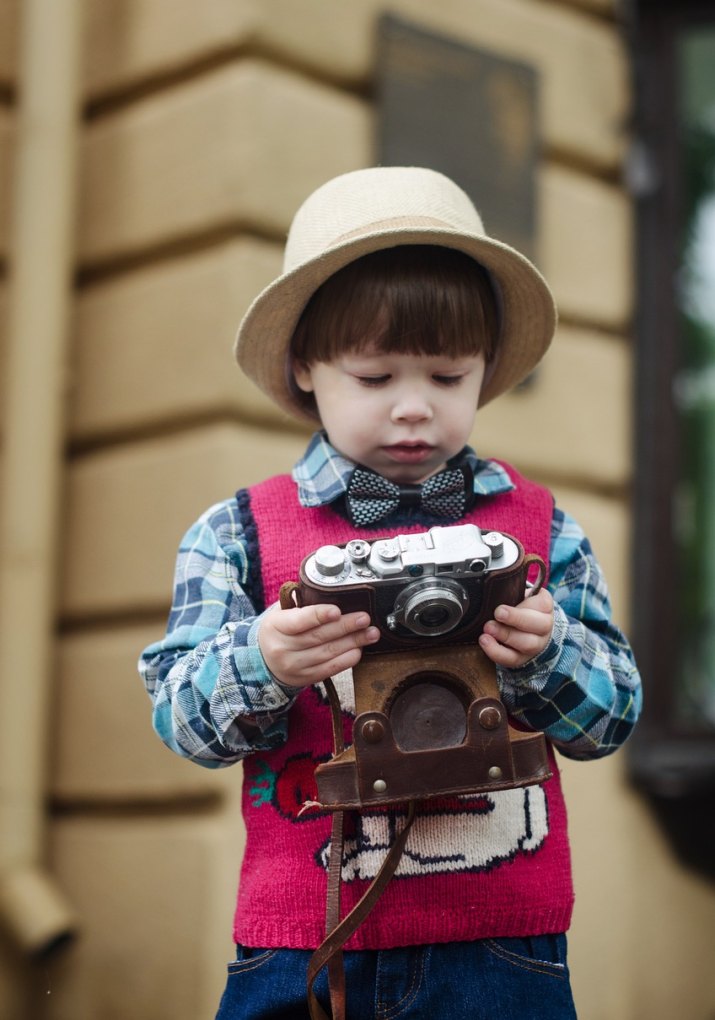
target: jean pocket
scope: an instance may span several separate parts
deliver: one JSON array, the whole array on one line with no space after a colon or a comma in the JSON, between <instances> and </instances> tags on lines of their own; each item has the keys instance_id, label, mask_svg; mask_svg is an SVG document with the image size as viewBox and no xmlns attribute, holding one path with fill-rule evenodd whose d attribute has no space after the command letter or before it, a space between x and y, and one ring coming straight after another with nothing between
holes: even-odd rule
<instances>
[{"instance_id":1,"label":"jean pocket","mask_svg":"<svg viewBox=\"0 0 715 1020\"><path fill-rule=\"evenodd\" d=\"M545 935L533 937L488 939L483 941L486 949L501 960L514 966L534 972L565 979L569 977L566 959L566 939L564 935Z\"/></svg>"},{"instance_id":2,"label":"jean pocket","mask_svg":"<svg viewBox=\"0 0 715 1020\"><path fill-rule=\"evenodd\" d=\"M228 975L240 973L244 973L258 969L270 961L276 954L279 950L248 947L241 945L236 945L236 958L227 965Z\"/></svg>"}]
</instances>

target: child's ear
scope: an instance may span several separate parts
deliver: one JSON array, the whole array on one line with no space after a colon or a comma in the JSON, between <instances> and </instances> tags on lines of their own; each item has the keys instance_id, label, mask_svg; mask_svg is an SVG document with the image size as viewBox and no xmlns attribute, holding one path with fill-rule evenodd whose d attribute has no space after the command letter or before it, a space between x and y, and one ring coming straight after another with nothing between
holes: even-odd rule
<instances>
[{"instance_id":1,"label":"child's ear","mask_svg":"<svg viewBox=\"0 0 715 1020\"><path fill-rule=\"evenodd\" d=\"M312 378L312 372L309 364L302 360L294 358L292 361L292 369L294 378L297 385L303 392L312 392L314 388Z\"/></svg>"}]
</instances>

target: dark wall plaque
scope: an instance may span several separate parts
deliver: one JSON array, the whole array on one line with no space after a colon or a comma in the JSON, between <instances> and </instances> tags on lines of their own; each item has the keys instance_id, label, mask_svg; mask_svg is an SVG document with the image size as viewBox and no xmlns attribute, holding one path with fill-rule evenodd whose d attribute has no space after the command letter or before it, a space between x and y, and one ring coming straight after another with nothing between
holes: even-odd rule
<instances>
[{"instance_id":1,"label":"dark wall plaque","mask_svg":"<svg viewBox=\"0 0 715 1020\"><path fill-rule=\"evenodd\" d=\"M533 67L433 34L390 15L379 21L377 82L378 86L377 161L384 165L424 166L444 172L464 188L481 213L487 232L517 248L530 258L534 257L536 230L535 176L539 149L538 108L538 74Z\"/></svg>"}]
</instances>

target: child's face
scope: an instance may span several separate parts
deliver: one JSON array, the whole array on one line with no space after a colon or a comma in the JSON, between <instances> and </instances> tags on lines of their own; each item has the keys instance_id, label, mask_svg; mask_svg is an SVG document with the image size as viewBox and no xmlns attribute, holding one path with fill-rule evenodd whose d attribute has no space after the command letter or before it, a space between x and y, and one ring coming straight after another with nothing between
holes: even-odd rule
<instances>
[{"instance_id":1,"label":"child's face","mask_svg":"<svg viewBox=\"0 0 715 1020\"><path fill-rule=\"evenodd\" d=\"M480 354L455 357L368 352L344 353L330 362L296 363L293 371L299 388L314 395L321 421L333 446L345 456L376 471L396 483L414 483L422 481L444 467L447 460L459 452L468 440L473 426L485 369L484 357Z\"/></svg>"}]
</instances>

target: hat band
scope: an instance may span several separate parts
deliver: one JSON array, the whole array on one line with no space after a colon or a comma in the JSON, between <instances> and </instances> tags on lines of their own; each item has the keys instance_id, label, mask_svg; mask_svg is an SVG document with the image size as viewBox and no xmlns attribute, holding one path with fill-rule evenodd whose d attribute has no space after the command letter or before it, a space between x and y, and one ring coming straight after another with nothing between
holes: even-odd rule
<instances>
[{"instance_id":1,"label":"hat band","mask_svg":"<svg viewBox=\"0 0 715 1020\"><path fill-rule=\"evenodd\" d=\"M405 216L390 218L374 222L343 234L334 239L331 243L332 247L360 237L368 237L376 233L396 229L405 230L427 228L445 230L457 233L469 234L467 231L461 231L452 224L436 218L424 216Z\"/></svg>"}]
</instances>

